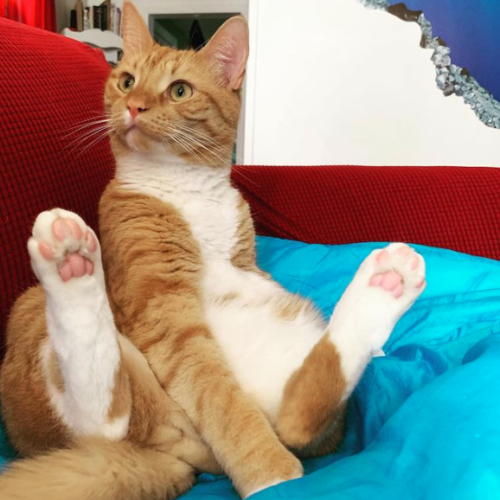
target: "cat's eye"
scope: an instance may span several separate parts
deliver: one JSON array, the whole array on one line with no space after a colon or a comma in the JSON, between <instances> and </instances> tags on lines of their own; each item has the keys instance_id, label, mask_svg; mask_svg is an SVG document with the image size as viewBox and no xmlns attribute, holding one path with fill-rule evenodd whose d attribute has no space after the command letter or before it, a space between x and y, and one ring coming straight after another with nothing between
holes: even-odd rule
<instances>
[{"instance_id":1,"label":"cat's eye","mask_svg":"<svg viewBox=\"0 0 500 500\"><path fill-rule=\"evenodd\" d=\"M120 77L118 84L118 86L121 91L125 93L129 93L133 88L135 81L134 77L129 74L125 74Z\"/></svg>"},{"instance_id":2,"label":"cat's eye","mask_svg":"<svg viewBox=\"0 0 500 500\"><path fill-rule=\"evenodd\" d=\"M188 84L184 82L175 82L170 88L170 96L174 102L178 102L183 101L189 99L193 95L193 91L192 87Z\"/></svg>"}]
</instances>

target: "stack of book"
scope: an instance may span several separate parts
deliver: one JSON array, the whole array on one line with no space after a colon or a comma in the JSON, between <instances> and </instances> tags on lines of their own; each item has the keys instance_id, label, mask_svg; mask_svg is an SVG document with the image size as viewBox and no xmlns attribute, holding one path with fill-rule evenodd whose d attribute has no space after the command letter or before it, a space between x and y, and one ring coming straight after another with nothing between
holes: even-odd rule
<instances>
[{"instance_id":1,"label":"stack of book","mask_svg":"<svg viewBox=\"0 0 500 500\"><path fill-rule=\"evenodd\" d=\"M112 4L110 0L104 0L100 5L94 6L89 6L85 7L83 0L77 0L75 7L71 12L71 22L70 29L74 31L81 31L91 29L99 29L105 31L110 31L121 36L121 9Z\"/></svg>"}]
</instances>

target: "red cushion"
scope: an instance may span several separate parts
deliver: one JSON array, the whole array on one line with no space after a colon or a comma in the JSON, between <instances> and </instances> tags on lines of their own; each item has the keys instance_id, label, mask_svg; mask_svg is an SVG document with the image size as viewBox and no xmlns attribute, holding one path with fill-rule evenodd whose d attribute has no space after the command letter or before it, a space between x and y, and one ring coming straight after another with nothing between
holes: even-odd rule
<instances>
[{"instance_id":1,"label":"red cushion","mask_svg":"<svg viewBox=\"0 0 500 500\"><path fill-rule=\"evenodd\" d=\"M251 206L258 233L266 235L314 243L341 244L368 241L401 241L447 248L462 252L500 260L500 169L490 168L438 167L387 167L329 166L325 167L241 167L234 170L233 179Z\"/></svg>"},{"instance_id":2,"label":"red cushion","mask_svg":"<svg viewBox=\"0 0 500 500\"><path fill-rule=\"evenodd\" d=\"M80 43L61 36L11 21L0 19L0 199L0 339L4 329L6 315L14 299L35 280L29 266L26 242L36 215L41 211L58 206L80 213L95 228L97 223L96 210L99 197L112 174L113 163L108 141L101 141L87 150L83 151L90 142L78 143L77 134L69 135L83 120L96 119L102 112L102 87L110 70L101 53Z\"/></svg>"}]
</instances>

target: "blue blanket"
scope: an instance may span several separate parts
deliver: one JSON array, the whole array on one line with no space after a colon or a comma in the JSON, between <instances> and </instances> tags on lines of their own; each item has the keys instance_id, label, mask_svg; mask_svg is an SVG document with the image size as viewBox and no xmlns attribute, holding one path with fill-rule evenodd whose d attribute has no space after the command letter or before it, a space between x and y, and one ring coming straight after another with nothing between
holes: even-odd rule
<instances>
[{"instance_id":1,"label":"blue blanket","mask_svg":"<svg viewBox=\"0 0 500 500\"><path fill-rule=\"evenodd\" d=\"M347 435L338 454L305 461L306 476L259 493L252 498L262 500L278 499L393 500L419 499L438 500L500 500L500 262L474 257L445 250L414 245L426 260L428 285L423 295L398 324L384 348L387 356L374 359L368 367L349 404ZM374 249L384 245L379 243L338 246L312 245L270 238L258 238L258 263L288 289L311 298L327 318L361 262ZM182 498L187 499L238 499L227 478L202 474L196 486Z\"/></svg>"}]
</instances>

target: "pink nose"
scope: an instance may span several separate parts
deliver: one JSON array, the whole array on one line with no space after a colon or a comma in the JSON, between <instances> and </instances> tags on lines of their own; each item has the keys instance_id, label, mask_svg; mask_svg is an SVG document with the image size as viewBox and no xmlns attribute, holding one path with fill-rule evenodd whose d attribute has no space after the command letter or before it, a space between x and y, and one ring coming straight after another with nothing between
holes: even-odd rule
<instances>
[{"instance_id":1,"label":"pink nose","mask_svg":"<svg viewBox=\"0 0 500 500\"><path fill-rule=\"evenodd\" d=\"M128 109L130 114L133 119L135 119L138 114L143 112L147 111L147 108L142 107L128 106Z\"/></svg>"},{"instance_id":2,"label":"pink nose","mask_svg":"<svg viewBox=\"0 0 500 500\"><path fill-rule=\"evenodd\" d=\"M130 96L127 102L127 108L133 120L136 118L138 114L144 112L148 110L145 100L136 96Z\"/></svg>"}]
</instances>

